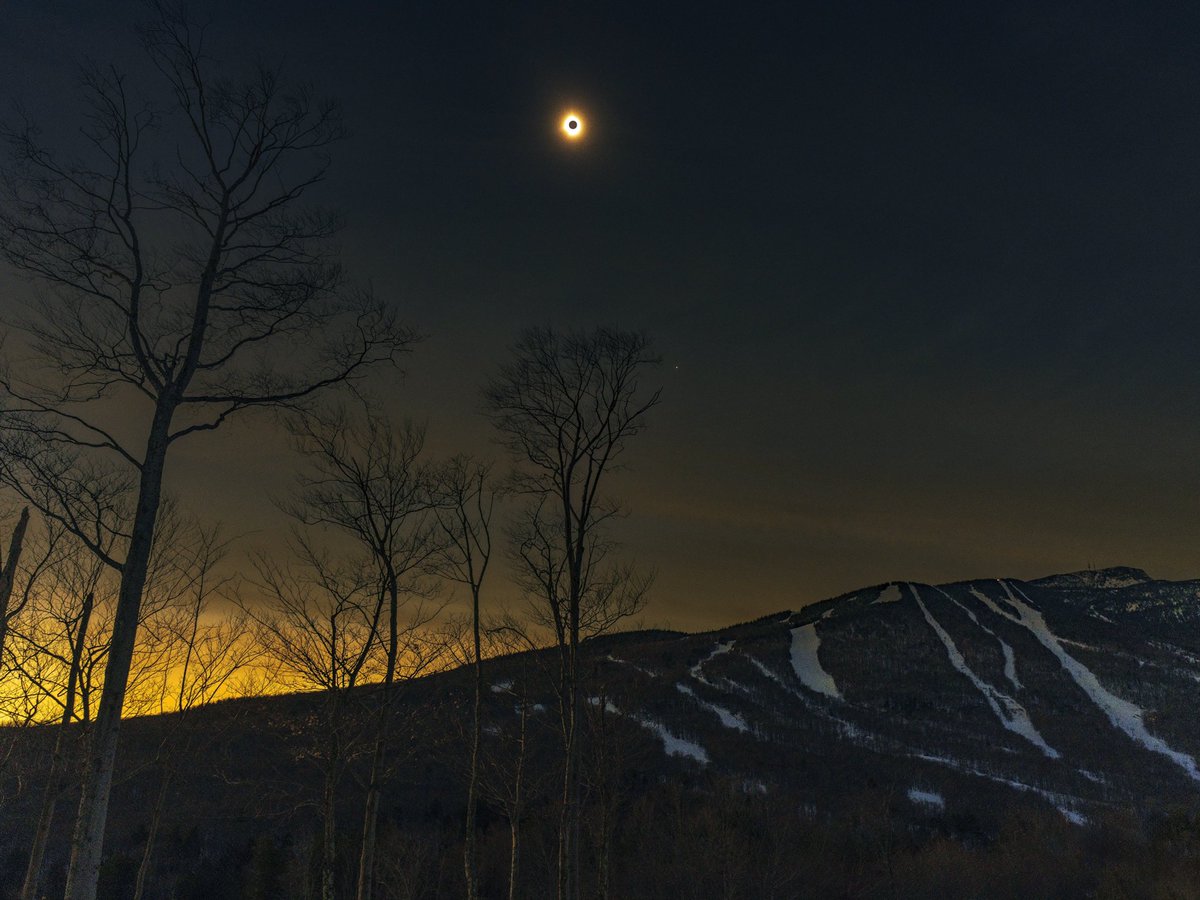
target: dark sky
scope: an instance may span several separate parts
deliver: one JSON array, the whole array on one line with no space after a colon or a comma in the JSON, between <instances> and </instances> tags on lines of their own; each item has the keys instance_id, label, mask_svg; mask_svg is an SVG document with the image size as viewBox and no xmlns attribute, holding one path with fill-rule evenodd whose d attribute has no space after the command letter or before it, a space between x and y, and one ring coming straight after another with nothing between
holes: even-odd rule
<instances>
[{"instance_id":1,"label":"dark sky","mask_svg":"<svg viewBox=\"0 0 1200 900\"><path fill-rule=\"evenodd\" d=\"M613 324L652 332L663 356L664 402L614 487L634 513L622 530L632 553L660 570L650 621L694 628L743 619L883 580L1036 575L1094 565L1133 564L1164 577L1200 576L1200 375L1195 347L1200 328L1200 9L1188 4L941 3L733 4L284 3L211 3L229 70L258 53L342 100L353 136L338 149L327 195L346 214L345 261L428 335L392 397L396 413L429 419L433 449L496 452L478 415L478 385L522 326ZM73 59L84 53L137 65L136 5L21 2L0 5L0 96L20 97L48 120L70 122ZM256 421L181 448L172 484L207 512L268 537L281 527L262 490L282 487L281 445ZM557 115L571 105L588 115L589 140L569 149L554 137Z\"/></svg>"}]
</instances>

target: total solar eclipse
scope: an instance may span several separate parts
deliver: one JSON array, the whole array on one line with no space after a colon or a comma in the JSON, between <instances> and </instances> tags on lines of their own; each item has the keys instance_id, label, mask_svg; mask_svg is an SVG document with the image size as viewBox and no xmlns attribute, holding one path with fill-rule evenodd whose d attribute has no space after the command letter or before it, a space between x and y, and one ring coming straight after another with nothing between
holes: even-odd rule
<instances>
[{"instance_id":1,"label":"total solar eclipse","mask_svg":"<svg viewBox=\"0 0 1200 900\"><path fill-rule=\"evenodd\" d=\"M585 124L581 115L575 112L568 112L563 117L561 121L560 129L564 137L569 140L578 140L583 137L585 130Z\"/></svg>"}]
</instances>

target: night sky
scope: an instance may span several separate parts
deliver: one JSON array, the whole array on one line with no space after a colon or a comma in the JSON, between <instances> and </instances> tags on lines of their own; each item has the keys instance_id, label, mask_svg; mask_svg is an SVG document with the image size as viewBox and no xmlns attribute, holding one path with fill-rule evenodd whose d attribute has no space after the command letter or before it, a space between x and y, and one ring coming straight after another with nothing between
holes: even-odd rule
<instances>
[{"instance_id":1,"label":"night sky","mask_svg":"<svg viewBox=\"0 0 1200 900\"><path fill-rule=\"evenodd\" d=\"M620 530L631 554L660 572L647 622L695 628L742 620L880 581L1040 575L1094 565L1136 564L1163 578L1200 576L1200 373L1195 346L1200 327L1200 9L1186 4L757 4L247 3L214 3L214 40L232 71L257 53L342 101L352 136L339 146L321 199L344 212L343 257L355 275L395 302L426 337L388 397L392 413L429 420L431 451L500 454L479 411L479 385L523 326L612 324L649 331L663 356L664 400L612 487L633 512ZM140 5L18 1L0 5L0 99L19 98L53 130L73 127L73 61L85 53L144 71L132 30ZM167 482L209 519L223 519L251 545L277 542L284 522L265 497L287 487L286 444L262 417L180 444ZM588 139L568 147L554 133L566 107L588 115ZM0 306L27 288L1 275Z\"/></svg>"}]
</instances>

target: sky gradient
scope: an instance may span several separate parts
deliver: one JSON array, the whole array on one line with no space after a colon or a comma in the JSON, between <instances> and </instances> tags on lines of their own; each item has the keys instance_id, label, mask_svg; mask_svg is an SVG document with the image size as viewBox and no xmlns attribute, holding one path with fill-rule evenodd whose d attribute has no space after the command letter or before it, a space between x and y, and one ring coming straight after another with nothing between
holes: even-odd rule
<instances>
[{"instance_id":1,"label":"sky gradient","mask_svg":"<svg viewBox=\"0 0 1200 900\"><path fill-rule=\"evenodd\" d=\"M427 336L388 399L392 413L428 420L431 451L499 454L479 413L479 386L523 326L612 324L649 331L663 356L663 400L612 486L633 514L620 528L631 554L660 573L646 621L686 628L716 627L882 581L1034 576L1095 565L1134 564L1162 578L1200 576L1200 373L1196 363L1200 230L1200 10L1169 4L841 4L822 10L763 3L720 8L610 4L419 4L214 2L214 46L233 66L257 53L342 101L352 136L338 147L323 199L344 213L343 259ZM93 6L6 2L0 36L0 98L20 98L36 117L69 128L74 60L85 54L138 67L135 2ZM286 443L260 418L179 445L167 482L206 515L269 545L283 527L266 494L287 489ZM588 115L588 139L566 148L554 132L567 106ZM2 274L0 303L25 288Z\"/></svg>"}]
</instances>

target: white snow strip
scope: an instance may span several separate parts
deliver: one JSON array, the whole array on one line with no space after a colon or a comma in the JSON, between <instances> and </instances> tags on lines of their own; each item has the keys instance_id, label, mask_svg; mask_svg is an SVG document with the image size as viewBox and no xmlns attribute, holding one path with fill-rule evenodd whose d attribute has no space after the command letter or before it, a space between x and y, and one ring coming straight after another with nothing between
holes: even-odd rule
<instances>
[{"instance_id":1,"label":"white snow strip","mask_svg":"<svg viewBox=\"0 0 1200 900\"><path fill-rule=\"evenodd\" d=\"M678 691L692 698L699 705L717 715L723 725L728 728L744 732L749 732L749 726L741 716L723 707L707 701L700 697L688 686L677 682L676 687Z\"/></svg>"},{"instance_id":2,"label":"white snow strip","mask_svg":"<svg viewBox=\"0 0 1200 900\"><path fill-rule=\"evenodd\" d=\"M1181 658L1195 666L1200 666L1200 659L1194 655L1189 653L1174 645L1163 641L1149 641L1150 644L1173 654Z\"/></svg>"},{"instance_id":3,"label":"white snow strip","mask_svg":"<svg viewBox=\"0 0 1200 900\"><path fill-rule=\"evenodd\" d=\"M1004 658L1004 672L1006 677L1016 690L1022 690L1022 685L1017 677L1014 651L1010 645L996 634L992 629L980 622L972 610L939 588L940 592L966 613L975 624L999 642ZM970 590L978 599L981 595L973 586Z\"/></svg>"},{"instance_id":4,"label":"white snow strip","mask_svg":"<svg viewBox=\"0 0 1200 900\"><path fill-rule=\"evenodd\" d=\"M1111 724L1148 749L1166 756L1182 768L1193 780L1200 781L1200 771L1194 758L1170 747L1166 742L1150 733L1143 723L1144 711L1136 705L1113 694L1103 687L1094 673L1064 650L1059 641L1047 625L1042 614L1016 597L1007 582L1000 582L1008 600L1021 616L1019 620L1005 613L1000 613L1025 626L1052 653L1058 658L1062 666L1109 720ZM991 604L998 612L1000 607Z\"/></svg>"},{"instance_id":5,"label":"white snow strip","mask_svg":"<svg viewBox=\"0 0 1200 900\"><path fill-rule=\"evenodd\" d=\"M1079 798L1050 791L985 771L952 758L920 753L916 753L914 758L946 766L961 772L1002 784L1020 792L1033 793L1049 801L1061 813L1075 824L1086 824L1087 820L1071 809L1071 805L1084 802ZM1076 816L1080 821L1073 820L1072 815Z\"/></svg>"},{"instance_id":6,"label":"white snow strip","mask_svg":"<svg viewBox=\"0 0 1200 900\"><path fill-rule=\"evenodd\" d=\"M847 739L865 746L868 738L877 739L851 722L830 714L824 709L814 704L808 696L783 679L780 675L753 656L744 655L763 675L776 683L787 692L801 700L807 709L818 717L833 724L843 736Z\"/></svg>"},{"instance_id":7,"label":"white snow strip","mask_svg":"<svg viewBox=\"0 0 1200 900\"><path fill-rule=\"evenodd\" d=\"M753 664L764 676L777 683L783 687L788 688L788 686L781 676L773 670L768 667L757 658L753 656L746 655L745 658Z\"/></svg>"},{"instance_id":8,"label":"white snow strip","mask_svg":"<svg viewBox=\"0 0 1200 900\"><path fill-rule=\"evenodd\" d=\"M655 734L662 740L665 753L670 756L682 756L694 759L702 764L707 764L709 760L707 753L703 747L698 744L679 737L673 734L662 724L651 719L633 714L625 714L610 701L606 701L605 706L606 711L615 715L623 715ZM589 701L592 705L599 706L601 698L591 697Z\"/></svg>"},{"instance_id":9,"label":"white snow strip","mask_svg":"<svg viewBox=\"0 0 1200 900\"><path fill-rule=\"evenodd\" d=\"M910 801L919 805L923 805L933 807L939 809L944 809L945 805L945 801L941 794L933 791L922 790L914 787L908 790L907 795Z\"/></svg>"},{"instance_id":10,"label":"white snow strip","mask_svg":"<svg viewBox=\"0 0 1200 900\"><path fill-rule=\"evenodd\" d=\"M1067 821L1077 826L1086 826L1088 823L1088 819L1076 811L1064 806L1056 806L1057 810L1062 814Z\"/></svg>"},{"instance_id":11,"label":"white snow strip","mask_svg":"<svg viewBox=\"0 0 1200 900\"><path fill-rule=\"evenodd\" d=\"M1030 720L1024 706L991 686L978 677L969 666L949 635L932 615L914 589L918 605L927 621L941 640L955 669L967 677L984 696L994 713L1005 728L1017 734L1036 746L1049 758L1060 758L1060 753L1045 742Z\"/></svg>"},{"instance_id":12,"label":"white snow strip","mask_svg":"<svg viewBox=\"0 0 1200 900\"><path fill-rule=\"evenodd\" d=\"M717 656L730 652L734 645L734 641L730 641L723 643L718 643L714 649L705 657L690 668L689 673L693 678L702 683L711 687L714 686L703 674L703 666Z\"/></svg>"},{"instance_id":13,"label":"white snow strip","mask_svg":"<svg viewBox=\"0 0 1200 900\"><path fill-rule=\"evenodd\" d=\"M903 601L903 595L898 584L892 583L883 589L878 597L874 602L876 604L884 604Z\"/></svg>"},{"instance_id":14,"label":"white snow strip","mask_svg":"<svg viewBox=\"0 0 1200 900\"><path fill-rule=\"evenodd\" d=\"M628 660L618 658L610 654L604 658L612 662L630 667L639 672L649 677L654 678L658 677L658 673L654 672Z\"/></svg>"},{"instance_id":15,"label":"white snow strip","mask_svg":"<svg viewBox=\"0 0 1200 900\"><path fill-rule=\"evenodd\" d=\"M791 661L794 670L801 683L811 690L839 700L842 696L833 678L821 665L818 654L820 642L814 623L792 628Z\"/></svg>"}]
</instances>

